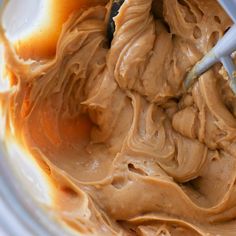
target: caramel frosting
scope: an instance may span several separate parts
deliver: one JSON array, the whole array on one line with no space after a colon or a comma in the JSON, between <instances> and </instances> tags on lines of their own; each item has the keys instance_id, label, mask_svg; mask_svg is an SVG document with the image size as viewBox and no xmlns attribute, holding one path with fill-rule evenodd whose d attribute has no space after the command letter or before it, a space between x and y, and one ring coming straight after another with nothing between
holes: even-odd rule
<instances>
[{"instance_id":1,"label":"caramel frosting","mask_svg":"<svg viewBox=\"0 0 236 236\"><path fill-rule=\"evenodd\" d=\"M11 76L12 90L3 97L9 102L7 108L8 120L7 125L13 129L16 137L31 152L51 178L56 187L53 208L61 219L82 235L137 235L144 236L213 235L232 236L236 233L236 98L232 93L218 65L202 75L189 91L184 91L182 85L187 71L214 46L217 41L232 24L229 18L215 0L126 0L114 20L116 28L110 49L107 40L107 20L109 16L109 6L90 7L71 15L63 27L57 46L55 58L49 60L33 61L25 61L18 57L7 40L3 36L7 68Z\"/></svg>"}]
</instances>

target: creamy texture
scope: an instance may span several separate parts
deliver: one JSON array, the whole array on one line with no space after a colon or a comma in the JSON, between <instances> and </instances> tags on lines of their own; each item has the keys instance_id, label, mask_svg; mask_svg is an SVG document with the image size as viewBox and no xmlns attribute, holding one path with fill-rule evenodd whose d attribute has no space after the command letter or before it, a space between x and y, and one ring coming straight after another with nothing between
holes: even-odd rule
<instances>
[{"instance_id":1,"label":"creamy texture","mask_svg":"<svg viewBox=\"0 0 236 236\"><path fill-rule=\"evenodd\" d=\"M56 57L50 61L32 62L25 62L17 58L5 39L7 68L11 73L12 92L3 95L8 114L8 128L14 129L16 137L28 148L51 178L56 187L53 207L61 219L83 235L166 235L235 235L236 229L236 136L236 98L232 93L218 66L204 74L188 92L183 91L182 84L186 73L216 42L231 24L230 20L215 0L166 0L162 1L140 0L126 0L115 19L116 29L111 47L107 47L106 31L109 9L101 6L89 8L71 16L64 26L58 43Z\"/></svg>"}]
</instances>

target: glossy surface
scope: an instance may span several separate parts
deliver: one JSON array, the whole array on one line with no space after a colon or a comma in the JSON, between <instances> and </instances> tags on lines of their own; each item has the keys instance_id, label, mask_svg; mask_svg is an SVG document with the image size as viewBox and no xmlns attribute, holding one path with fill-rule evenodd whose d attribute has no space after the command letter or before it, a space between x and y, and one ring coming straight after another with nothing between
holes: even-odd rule
<instances>
[{"instance_id":1,"label":"glossy surface","mask_svg":"<svg viewBox=\"0 0 236 236\"><path fill-rule=\"evenodd\" d=\"M232 23L215 0L191 0L187 1L163 0L162 12L151 0L130 0L124 2L115 20L116 29L110 49L107 38L107 19L110 15L109 8L104 6L92 7L70 17L64 26L58 42L56 56L47 62L25 62L19 59L5 38L6 59L11 81L12 91L4 94L0 100L8 115L6 125L7 133L10 137L14 136L37 160L54 187L52 208L62 221L83 235L173 235L213 235L234 236L236 226L235 222L236 138L236 100L230 89L224 73L217 67L202 76L192 89L187 93L181 89L186 71L211 49Z\"/></svg>"}]
</instances>

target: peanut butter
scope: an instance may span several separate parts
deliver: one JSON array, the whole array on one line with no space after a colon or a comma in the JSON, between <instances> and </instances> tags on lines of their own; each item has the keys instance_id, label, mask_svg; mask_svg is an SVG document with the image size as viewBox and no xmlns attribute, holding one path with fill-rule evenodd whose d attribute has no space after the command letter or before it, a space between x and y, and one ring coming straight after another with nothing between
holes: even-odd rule
<instances>
[{"instance_id":1,"label":"peanut butter","mask_svg":"<svg viewBox=\"0 0 236 236\"><path fill-rule=\"evenodd\" d=\"M232 24L229 18L215 0L126 0L115 18L116 31L109 49L107 39L107 21L109 14L109 5L91 7L73 13L63 26L57 45L55 56L51 59L36 61L25 61L19 58L8 41L4 37L5 55L8 70L12 73L12 92L5 95L8 99L8 125L14 127L15 135L45 168L57 188L53 207L61 219L80 233L79 235L135 235L146 236L211 235L234 236L236 231L236 99L222 75L220 65L216 66L201 76L188 93L181 88L187 71L214 46L217 41Z\"/></svg>"}]
</instances>

